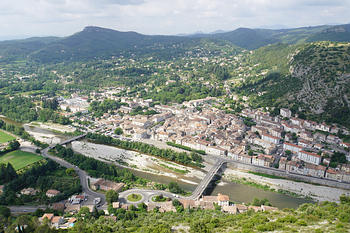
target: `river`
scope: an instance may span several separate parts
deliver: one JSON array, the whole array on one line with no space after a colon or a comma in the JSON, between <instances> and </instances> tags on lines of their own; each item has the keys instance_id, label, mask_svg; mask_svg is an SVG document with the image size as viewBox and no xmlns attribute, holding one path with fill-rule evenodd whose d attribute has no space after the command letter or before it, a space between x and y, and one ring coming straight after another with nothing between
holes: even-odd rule
<instances>
[{"instance_id":1,"label":"river","mask_svg":"<svg viewBox=\"0 0 350 233\"><path fill-rule=\"evenodd\" d=\"M219 193L225 194L229 196L231 201L236 202L243 203L247 203L251 202L255 198L264 199L268 199L272 205L281 208L297 208L301 204L308 203L312 201L301 198L292 197L287 195L269 191L265 191L261 189L247 185L234 183L227 180L221 180L221 182L212 189L209 194L215 195ZM179 184L180 187L187 191L193 191L196 187L196 185L183 182L174 178L171 178L166 176L162 176L132 169L129 169L132 173L140 177L145 178L152 181L164 184L168 184L169 182L174 181ZM24 125L25 130L30 133L31 132L41 133L51 135L56 135L59 139L64 140L70 137L49 130L41 128L37 126L32 126ZM0 118L9 123L13 123L14 122L1 116ZM198 183L201 181L198 179L192 179L193 182ZM15 122L18 126L20 123Z\"/></svg>"},{"instance_id":2,"label":"river","mask_svg":"<svg viewBox=\"0 0 350 233\"><path fill-rule=\"evenodd\" d=\"M247 185L234 183L224 179L222 179L220 183L213 188L209 194L213 195L217 195L218 193L225 194L229 196L231 201L241 203L247 203L252 202L253 198L264 199L268 199L272 205L281 208L296 208L300 205L304 203L310 203L311 201L303 198L299 198L293 197L275 192L270 191L266 191L258 188ZM160 183L167 184L172 181L174 181L179 184L180 187L187 191L193 191L196 187L196 185L191 184L174 179L169 177L156 175L131 169L132 173L138 176ZM197 179L192 180L197 183L201 180Z\"/></svg>"}]
</instances>

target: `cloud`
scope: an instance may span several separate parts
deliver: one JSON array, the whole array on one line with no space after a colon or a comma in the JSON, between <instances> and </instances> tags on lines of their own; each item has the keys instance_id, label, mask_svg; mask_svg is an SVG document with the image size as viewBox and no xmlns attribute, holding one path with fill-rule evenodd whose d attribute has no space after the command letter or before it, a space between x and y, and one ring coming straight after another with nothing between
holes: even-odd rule
<instances>
[{"instance_id":1,"label":"cloud","mask_svg":"<svg viewBox=\"0 0 350 233\"><path fill-rule=\"evenodd\" d=\"M78 31L88 25L94 25L127 31L132 30L147 34L167 34L188 33L199 31L232 30L238 27L258 27L262 25L284 25L291 27L317 25L331 23L349 23L348 12L350 8L350 1L337 0L220 0L90 0L0 0L0 36L15 35L68 35Z\"/></svg>"}]
</instances>

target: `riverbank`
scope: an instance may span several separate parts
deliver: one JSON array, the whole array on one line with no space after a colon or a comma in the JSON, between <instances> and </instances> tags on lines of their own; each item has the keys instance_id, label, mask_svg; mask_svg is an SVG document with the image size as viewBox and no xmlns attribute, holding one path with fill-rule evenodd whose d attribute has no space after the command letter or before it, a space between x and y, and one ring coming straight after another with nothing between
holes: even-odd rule
<instances>
[{"instance_id":1,"label":"riverbank","mask_svg":"<svg viewBox=\"0 0 350 233\"><path fill-rule=\"evenodd\" d=\"M169 181L174 181L180 183L182 188L188 191L193 190L204 177L206 172L216 161L215 157L207 156L203 156L205 160L205 169L195 169L151 156L138 153L138 152L124 150L116 147L92 143L85 141L77 141L72 143L72 149L86 156L95 158L105 162L114 163L118 165L132 170L140 176L162 183L169 183ZM276 206L283 208L287 207L295 209L298 205L308 201L294 196L290 197L280 193L268 191L242 184L237 186L234 182L227 182L226 173L235 173L235 171L229 171L235 168L227 168L224 177L223 181L219 183L213 191L214 196L218 192L228 194L233 201L244 202L250 202L254 197L262 198L266 198L273 201ZM49 130L48 128L44 129L33 124L32 127L26 126L26 130L36 138L50 144L58 143L62 140L67 139L67 135L58 134ZM298 191L281 185L278 188L277 183L274 187L275 180L260 184L266 185L277 190L280 189L298 193ZM316 200L333 200L337 201L340 194L336 194L333 198L326 197L324 198L320 197ZM257 182L264 177L257 176L252 178L252 182ZM323 193L333 193L329 187L324 187ZM246 172L239 177L242 178L254 175ZM301 182L295 183L295 186L300 186ZM303 196L312 196L307 193ZM164 148L168 146L164 143ZM284 180L281 182L286 182L289 180ZM247 195L247 192L253 195Z\"/></svg>"},{"instance_id":2,"label":"riverbank","mask_svg":"<svg viewBox=\"0 0 350 233\"><path fill-rule=\"evenodd\" d=\"M246 182L252 182L263 186L258 188L265 189L262 187L268 187L275 190L285 190L289 192L294 193L298 195L311 198L316 201L326 201L339 202L340 195L345 194L350 194L350 191L337 188L328 187L324 186L316 185L300 182L293 181L285 179L275 179L252 174L246 171L234 169L226 169L224 173L224 178L233 182L238 180L242 180Z\"/></svg>"},{"instance_id":3,"label":"riverbank","mask_svg":"<svg viewBox=\"0 0 350 233\"><path fill-rule=\"evenodd\" d=\"M116 147L92 143L84 141L76 141L72 143L72 148L73 150L86 156L94 158L105 162L109 162L114 163L118 165L123 166L140 171L157 175L165 176L178 179L182 181L190 184L197 185L197 182L194 182L195 179L202 179L205 175L203 171L164 160L151 156L132 151L121 149Z\"/></svg>"},{"instance_id":4,"label":"riverbank","mask_svg":"<svg viewBox=\"0 0 350 233\"><path fill-rule=\"evenodd\" d=\"M72 126L66 125L62 125L54 123L46 122L45 123L41 122L32 122L28 124L25 125L32 126L36 126L40 128L49 130L56 133L71 133L75 131L75 130Z\"/></svg>"}]
</instances>

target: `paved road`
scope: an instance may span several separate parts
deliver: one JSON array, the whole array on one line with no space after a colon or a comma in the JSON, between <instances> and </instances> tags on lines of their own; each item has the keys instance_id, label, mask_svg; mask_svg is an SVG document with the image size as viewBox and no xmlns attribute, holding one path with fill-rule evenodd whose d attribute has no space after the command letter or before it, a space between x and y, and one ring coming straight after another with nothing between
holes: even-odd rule
<instances>
[{"instance_id":1,"label":"paved road","mask_svg":"<svg viewBox=\"0 0 350 233\"><path fill-rule=\"evenodd\" d=\"M198 185L190 197L192 199L198 199L208 187L210 183L221 167L225 162L223 159L217 159L217 161L210 169L207 173L206 175Z\"/></svg>"},{"instance_id":2,"label":"paved road","mask_svg":"<svg viewBox=\"0 0 350 233\"><path fill-rule=\"evenodd\" d=\"M87 197L89 203L84 203L87 204L92 204L94 198L101 198L101 203L98 205L102 206L105 204L106 200L105 195L101 193L95 192L90 189L88 183L88 176L86 172L80 169L76 166L71 164L64 160L58 157L50 155L48 152L49 148L45 148L47 149L42 150L42 155L56 162L62 166L68 168L73 168L76 172L79 175L82 188L82 190L88 198Z\"/></svg>"},{"instance_id":3,"label":"paved road","mask_svg":"<svg viewBox=\"0 0 350 233\"><path fill-rule=\"evenodd\" d=\"M138 204L143 202L147 203L148 202L155 203L152 201L152 197L156 195L162 195L166 197L168 197L172 199L180 198L184 198L184 197L177 195L175 197L175 194L168 192L160 190L156 190L136 189L131 189L123 192L119 193L119 200L121 203L128 204ZM140 194L142 196L141 200L140 200L136 202L132 202L127 200L127 196L134 193L136 194Z\"/></svg>"},{"instance_id":4,"label":"paved road","mask_svg":"<svg viewBox=\"0 0 350 233\"><path fill-rule=\"evenodd\" d=\"M35 212L38 209L45 209L48 207L43 205L41 206L8 206L9 210L10 209L12 214L16 214L31 213Z\"/></svg>"}]
</instances>

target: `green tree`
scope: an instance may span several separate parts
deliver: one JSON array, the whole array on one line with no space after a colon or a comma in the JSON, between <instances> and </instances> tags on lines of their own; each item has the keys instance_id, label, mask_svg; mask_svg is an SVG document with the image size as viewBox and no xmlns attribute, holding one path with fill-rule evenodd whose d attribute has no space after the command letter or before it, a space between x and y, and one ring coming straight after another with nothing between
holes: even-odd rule
<instances>
[{"instance_id":1,"label":"green tree","mask_svg":"<svg viewBox=\"0 0 350 233\"><path fill-rule=\"evenodd\" d=\"M14 140L10 142L9 145L9 149L11 150L15 150L19 149L20 145L20 143L16 140Z\"/></svg>"},{"instance_id":2,"label":"green tree","mask_svg":"<svg viewBox=\"0 0 350 233\"><path fill-rule=\"evenodd\" d=\"M11 212L9 208L2 206L0 206L0 216L2 216L6 218L9 218L7 217L11 216Z\"/></svg>"},{"instance_id":3,"label":"green tree","mask_svg":"<svg viewBox=\"0 0 350 233\"><path fill-rule=\"evenodd\" d=\"M110 204L114 202L117 202L119 198L119 194L114 190L108 190L106 194L106 201Z\"/></svg>"},{"instance_id":4,"label":"green tree","mask_svg":"<svg viewBox=\"0 0 350 233\"><path fill-rule=\"evenodd\" d=\"M122 135L123 134L123 130L122 129L118 127L118 128L115 129L114 133L117 135Z\"/></svg>"},{"instance_id":5,"label":"green tree","mask_svg":"<svg viewBox=\"0 0 350 233\"><path fill-rule=\"evenodd\" d=\"M170 192L178 194L183 194L184 192L184 191L178 184L178 183L172 181L172 182L169 183L168 187Z\"/></svg>"},{"instance_id":6,"label":"green tree","mask_svg":"<svg viewBox=\"0 0 350 233\"><path fill-rule=\"evenodd\" d=\"M65 171L65 173L69 176L76 176L76 172L75 172L74 168L67 168Z\"/></svg>"}]
</instances>

